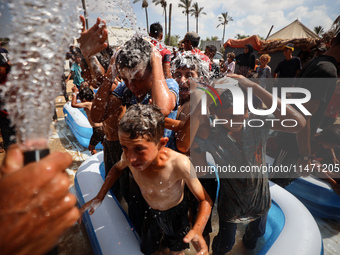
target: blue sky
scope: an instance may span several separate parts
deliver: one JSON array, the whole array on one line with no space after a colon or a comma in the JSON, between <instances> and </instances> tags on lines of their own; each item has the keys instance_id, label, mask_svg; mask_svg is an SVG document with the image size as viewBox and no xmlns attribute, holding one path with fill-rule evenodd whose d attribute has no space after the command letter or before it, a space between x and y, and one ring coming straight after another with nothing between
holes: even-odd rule
<instances>
[{"instance_id":1,"label":"blue sky","mask_svg":"<svg viewBox=\"0 0 340 255\"><path fill-rule=\"evenodd\" d=\"M219 23L217 18L222 12L226 12L234 19L226 27L225 41L229 38L235 38L236 34L243 34L250 35L257 34L265 38L273 24L272 34L297 19L312 30L316 26L323 26L324 30L328 30L335 19L340 13L340 0L282 0L278 2L270 0L255 0L251 1L247 0L193 0L192 3L197 2L200 7L204 7L203 11L208 15L202 15L199 19L199 33L202 39L213 36L217 36L222 40L223 26L216 28ZM108 21L108 25L116 25L124 19L116 20L117 15L122 17L126 14L131 17L135 13L137 19L135 24L142 29L146 29L145 11L141 7L142 1L135 4L130 0L133 12L127 13L120 12L115 5L104 0L88 0L89 20L91 26L97 16L105 17ZM179 0L167 0L168 6L172 2L172 35L179 35L182 39L186 32L186 16L182 13L183 9L178 8ZM8 36L10 24L10 18L6 3L0 4L0 37ZM149 5L148 9L149 19L149 24L158 21L164 26L164 21L163 10L160 5L156 6L151 0L148 0ZM194 31L196 27L196 22L194 18L190 16L190 31ZM118 2L124 2L124 0L119 0Z\"/></svg>"}]
</instances>

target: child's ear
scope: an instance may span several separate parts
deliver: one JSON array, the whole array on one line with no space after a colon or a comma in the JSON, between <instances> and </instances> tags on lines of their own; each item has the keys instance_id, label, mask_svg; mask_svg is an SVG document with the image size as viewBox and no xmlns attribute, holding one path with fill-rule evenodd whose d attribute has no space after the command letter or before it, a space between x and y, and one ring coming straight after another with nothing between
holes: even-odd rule
<instances>
[{"instance_id":1,"label":"child's ear","mask_svg":"<svg viewBox=\"0 0 340 255\"><path fill-rule=\"evenodd\" d=\"M165 147L165 146L167 143L169 139L168 137L162 137L160 140L159 145L159 149L163 147Z\"/></svg>"}]
</instances>

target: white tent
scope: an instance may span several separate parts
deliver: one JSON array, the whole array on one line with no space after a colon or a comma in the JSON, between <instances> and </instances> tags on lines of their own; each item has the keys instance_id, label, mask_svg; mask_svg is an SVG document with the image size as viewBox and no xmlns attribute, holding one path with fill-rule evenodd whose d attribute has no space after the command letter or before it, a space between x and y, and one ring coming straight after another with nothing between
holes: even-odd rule
<instances>
[{"instance_id":1,"label":"white tent","mask_svg":"<svg viewBox=\"0 0 340 255\"><path fill-rule=\"evenodd\" d=\"M109 46L115 48L120 46L130 39L131 39L135 32L134 30L128 28L112 27L107 27L108 31L108 40Z\"/></svg>"},{"instance_id":2,"label":"white tent","mask_svg":"<svg viewBox=\"0 0 340 255\"><path fill-rule=\"evenodd\" d=\"M267 40L280 39L292 39L305 38L320 39L320 37L304 25L297 19L295 21L278 31L267 38Z\"/></svg>"}]
</instances>

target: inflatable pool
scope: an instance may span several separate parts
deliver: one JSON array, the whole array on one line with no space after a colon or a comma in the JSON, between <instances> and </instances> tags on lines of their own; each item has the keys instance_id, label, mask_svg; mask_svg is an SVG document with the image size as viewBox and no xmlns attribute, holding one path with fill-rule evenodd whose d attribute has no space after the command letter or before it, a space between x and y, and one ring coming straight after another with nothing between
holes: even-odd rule
<instances>
[{"instance_id":1,"label":"inflatable pool","mask_svg":"<svg viewBox=\"0 0 340 255\"><path fill-rule=\"evenodd\" d=\"M127 254L136 255L143 254L140 250L140 246L138 234L134 230L124 210L111 192L108 192L100 207L98 207L94 214L90 216L86 211L83 216L83 221L91 243L94 254L99 255L122 255ZM99 152L82 163L77 172L75 177L74 184L79 205L81 206L86 202L93 198L99 191L104 181L104 177L100 174L100 165L103 161L103 152Z\"/></svg>"},{"instance_id":2,"label":"inflatable pool","mask_svg":"<svg viewBox=\"0 0 340 255\"><path fill-rule=\"evenodd\" d=\"M320 179L315 178L311 176L302 178L302 177L295 180L285 188L300 200L309 210L313 215L322 218L326 218L336 220L340 220L340 197L334 192L329 184Z\"/></svg>"},{"instance_id":3,"label":"inflatable pool","mask_svg":"<svg viewBox=\"0 0 340 255\"><path fill-rule=\"evenodd\" d=\"M317 225L314 219L308 210L291 194L274 183L270 183L270 188L272 199L272 206L268 215L266 233L259 241L259 250L258 254L289 255L293 254L304 255L318 255L323 254L323 248L321 236ZM139 238L123 209L112 194L108 194L101 205L91 217L86 211L83 220L95 254L131 254L135 255L142 254L140 251ZM100 152L83 162L76 174L75 183L76 193L80 206L94 197L100 189L104 181L103 152Z\"/></svg>"},{"instance_id":4,"label":"inflatable pool","mask_svg":"<svg viewBox=\"0 0 340 255\"><path fill-rule=\"evenodd\" d=\"M91 137L93 133L92 127L91 126L87 118L84 109L74 108L71 106L71 102L68 102L64 105L63 110L65 117L66 122L70 128L77 140L83 147L88 148ZM99 149L103 149L102 143L98 143L96 147L94 148Z\"/></svg>"}]
</instances>

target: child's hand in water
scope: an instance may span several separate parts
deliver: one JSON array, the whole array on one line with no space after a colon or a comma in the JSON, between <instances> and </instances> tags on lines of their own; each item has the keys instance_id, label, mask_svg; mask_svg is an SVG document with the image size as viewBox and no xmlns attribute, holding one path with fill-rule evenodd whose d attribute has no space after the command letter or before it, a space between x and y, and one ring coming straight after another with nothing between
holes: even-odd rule
<instances>
[{"instance_id":1,"label":"child's hand in water","mask_svg":"<svg viewBox=\"0 0 340 255\"><path fill-rule=\"evenodd\" d=\"M78 224L80 224L82 220L83 213L88 210L89 210L89 214L92 215L99 206L101 205L102 201L102 200L96 197L94 198L83 205L80 210L80 216L78 220L77 219Z\"/></svg>"},{"instance_id":2,"label":"child's hand in water","mask_svg":"<svg viewBox=\"0 0 340 255\"><path fill-rule=\"evenodd\" d=\"M201 233L200 232L193 229L191 229L188 234L184 237L183 241L186 243L192 242L193 245L197 252L196 255L209 255L207 245Z\"/></svg>"}]
</instances>

